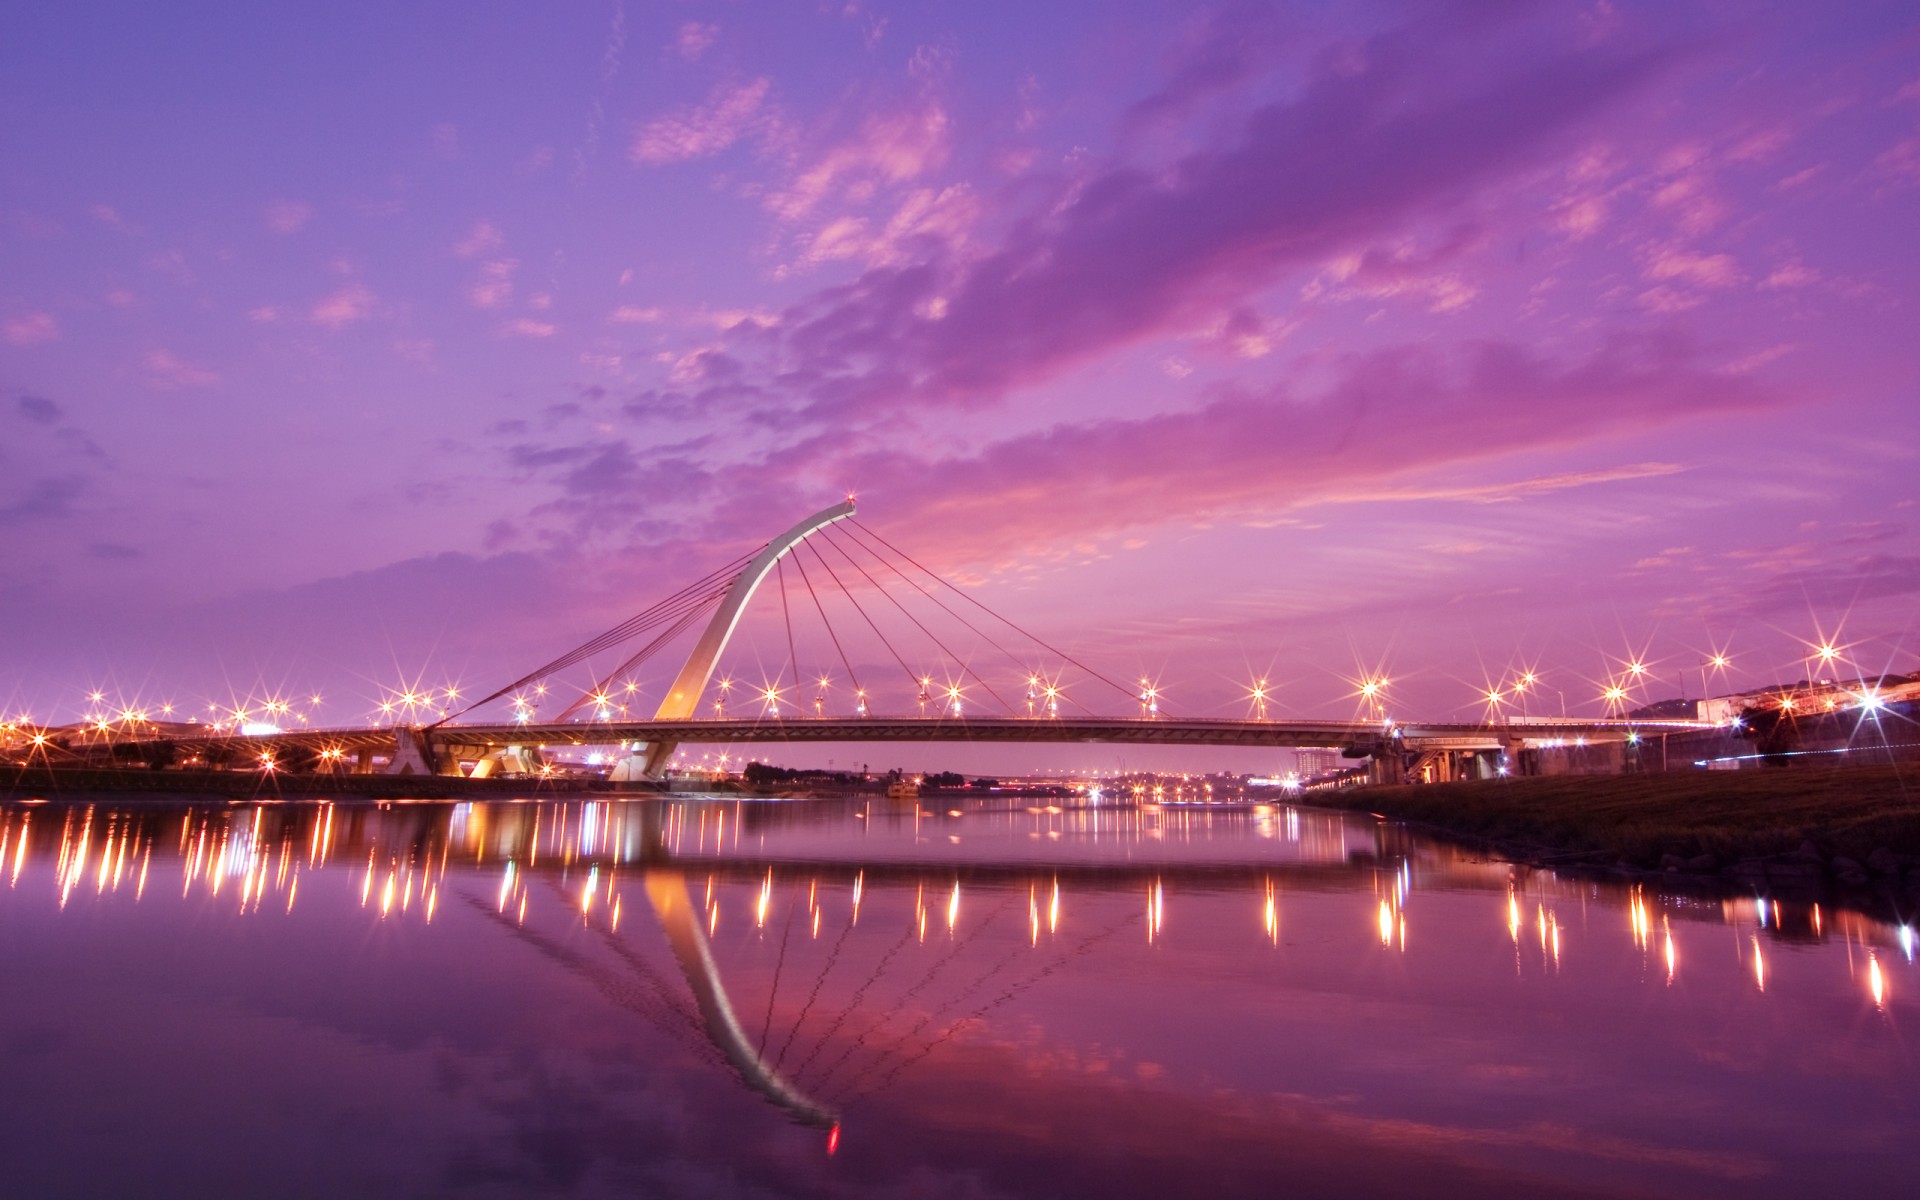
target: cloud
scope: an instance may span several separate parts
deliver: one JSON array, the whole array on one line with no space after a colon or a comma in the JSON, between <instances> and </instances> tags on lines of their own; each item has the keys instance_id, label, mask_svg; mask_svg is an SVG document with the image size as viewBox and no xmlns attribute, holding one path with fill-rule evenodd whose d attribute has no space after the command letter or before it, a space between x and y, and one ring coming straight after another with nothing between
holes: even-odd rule
<instances>
[{"instance_id":1,"label":"cloud","mask_svg":"<svg viewBox=\"0 0 1920 1200\"><path fill-rule=\"evenodd\" d=\"M303 202L283 199L270 203L266 208L264 217L267 228L276 234L289 235L298 232L307 224L314 214L312 206Z\"/></svg>"},{"instance_id":2,"label":"cloud","mask_svg":"<svg viewBox=\"0 0 1920 1200\"><path fill-rule=\"evenodd\" d=\"M617 308L609 315L608 320L614 323L629 323L642 324L660 322L664 317L663 310L657 307L645 307L624 305Z\"/></svg>"},{"instance_id":3,"label":"cloud","mask_svg":"<svg viewBox=\"0 0 1920 1200\"><path fill-rule=\"evenodd\" d=\"M77 475L64 475L29 481L22 496L0 503L0 523L63 518L74 513L76 502L85 490L85 481Z\"/></svg>"},{"instance_id":4,"label":"cloud","mask_svg":"<svg viewBox=\"0 0 1920 1200\"><path fill-rule=\"evenodd\" d=\"M1590 116L1654 76L1667 61L1662 55L1605 49L1491 60L1473 71L1466 51L1445 54L1404 32L1375 39L1353 65L1327 65L1289 97L1254 110L1225 148L1198 150L1159 170L1116 165L1074 180L1039 214L1001 222L1009 229L998 247L960 260L928 246L919 261L879 267L798 303L784 317L778 369L809 384L812 417L837 418L872 394L932 403L976 403L1145 338L1208 324L1220 307L1270 286L1283 272L1330 259L1419 217L1432 218L1478 187L1547 153ZM917 132L878 140L898 152L833 155L769 204L784 216L803 214L854 163L889 162L901 172L926 162L935 140L923 121Z\"/></svg>"},{"instance_id":5,"label":"cloud","mask_svg":"<svg viewBox=\"0 0 1920 1200\"><path fill-rule=\"evenodd\" d=\"M504 244L504 236L498 228L486 220L477 221L466 236L452 246L452 252L458 257L474 257L488 252Z\"/></svg>"},{"instance_id":6,"label":"cloud","mask_svg":"<svg viewBox=\"0 0 1920 1200\"><path fill-rule=\"evenodd\" d=\"M514 288L514 277L518 264L516 259L500 259L482 262L477 280L468 289L467 298L473 306L481 308L492 308L500 306L511 298Z\"/></svg>"},{"instance_id":7,"label":"cloud","mask_svg":"<svg viewBox=\"0 0 1920 1200\"><path fill-rule=\"evenodd\" d=\"M355 283L347 286L316 302L308 315L315 324L336 331L364 319L371 314L375 300L373 293L363 285Z\"/></svg>"},{"instance_id":8,"label":"cloud","mask_svg":"<svg viewBox=\"0 0 1920 1200\"><path fill-rule=\"evenodd\" d=\"M915 179L946 161L950 152L951 122L943 108L932 104L867 120L856 136L824 153L786 188L769 195L768 209L789 222L806 216L831 195L881 182L895 184Z\"/></svg>"},{"instance_id":9,"label":"cloud","mask_svg":"<svg viewBox=\"0 0 1920 1200\"><path fill-rule=\"evenodd\" d=\"M15 346L29 346L56 340L61 336L60 326L52 315L44 312L32 312L9 318L4 322L3 330L6 341Z\"/></svg>"},{"instance_id":10,"label":"cloud","mask_svg":"<svg viewBox=\"0 0 1920 1200\"><path fill-rule=\"evenodd\" d=\"M552 336L556 331L556 326L550 323L522 317L509 321L502 326L502 332L510 335L526 337L545 338Z\"/></svg>"},{"instance_id":11,"label":"cloud","mask_svg":"<svg viewBox=\"0 0 1920 1200\"><path fill-rule=\"evenodd\" d=\"M716 41L719 33L718 26L695 21L686 21L681 24L675 36L674 47L679 56L688 61L697 61Z\"/></svg>"},{"instance_id":12,"label":"cloud","mask_svg":"<svg viewBox=\"0 0 1920 1200\"><path fill-rule=\"evenodd\" d=\"M651 120L636 133L630 152L633 162L649 165L662 165L706 157L721 152L766 123L765 102L772 84L765 76L745 84L716 90L706 104Z\"/></svg>"},{"instance_id":13,"label":"cloud","mask_svg":"<svg viewBox=\"0 0 1920 1200\"><path fill-rule=\"evenodd\" d=\"M661 514L662 506L711 504L711 515L687 512L686 536L750 535L759 513L804 507L826 479L870 497L925 544L940 545L947 566L997 561L1045 546L1131 536L1158 525L1269 521L1314 506L1392 502L1525 503L1571 489L1667 477L1684 468L1666 461L1532 475L1522 473L1543 454L1599 445L1691 419L1755 411L1777 398L1749 378L1713 371L1689 341L1665 334L1612 338L1582 358L1558 361L1506 342L1479 343L1448 353L1429 347L1400 347L1346 359L1327 388L1307 397L1285 389L1225 392L1189 411L1057 426L949 455L872 450L830 431L780 448L757 461L671 463L688 455L639 455L624 445L516 446L512 466L580 501L548 510L594 529Z\"/></svg>"},{"instance_id":14,"label":"cloud","mask_svg":"<svg viewBox=\"0 0 1920 1200\"><path fill-rule=\"evenodd\" d=\"M156 349L146 354L141 360L149 385L161 390L176 390L208 386L219 382L221 377L217 372L201 367L182 359L167 349Z\"/></svg>"},{"instance_id":15,"label":"cloud","mask_svg":"<svg viewBox=\"0 0 1920 1200\"><path fill-rule=\"evenodd\" d=\"M1725 288L1745 279L1734 259L1725 254L1704 255L1672 248L1663 248L1654 252L1643 271L1644 277L1650 280L1682 282L1704 287Z\"/></svg>"},{"instance_id":16,"label":"cloud","mask_svg":"<svg viewBox=\"0 0 1920 1200\"><path fill-rule=\"evenodd\" d=\"M836 475L905 503L900 519L930 540L948 539L983 555L989 546L1096 537L1167 522L1263 516L1312 505L1414 499L1449 499L1480 503L1518 501L1567 488L1664 476L1682 468L1664 462L1514 481L1428 484L1432 476L1516 456L1591 444L1673 422L1764 407L1773 397L1750 380L1709 371L1689 342L1665 337L1615 337L1581 361L1559 364L1509 343L1485 342L1448 356L1425 348L1396 348L1348 361L1340 382L1308 401L1283 392L1226 395L1190 412L1059 427L988 446L975 455L919 463L898 455L860 455L834 464Z\"/></svg>"},{"instance_id":17,"label":"cloud","mask_svg":"<svg viewBox=\"0 0 1920 1200\"><path fill-rule=\"evenodd\" d=\"M16 402L19 412L30 421L42 425L49 425L57 423L62 415L61 407L54 401L34 395L21 395Z\"/></svg>"}]
</instances>

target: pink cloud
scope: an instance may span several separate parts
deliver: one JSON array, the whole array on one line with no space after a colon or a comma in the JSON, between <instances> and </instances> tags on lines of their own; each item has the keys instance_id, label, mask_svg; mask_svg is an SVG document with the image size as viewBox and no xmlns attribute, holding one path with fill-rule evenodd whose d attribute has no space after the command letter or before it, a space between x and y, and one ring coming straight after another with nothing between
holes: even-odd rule
<instances>
[{"instance_id":1,"label":"pink cloud","mask_svg":"<svg viewBox=\"0 0 1920 1200\"><path fill-rule=\"evenodd\" d=\"M502 325L502 332L510 335L527 337L544 338L552 336L557 330L554 324L527 318L517 318Z\"/></svg>"},{"instance_id":2,"label":"pink cloud","mask_svg":"<svg viewBox=\"0 0 1920 1200\"><path fill-rule=\"evenodd\" d=\"M131 228L114 206L104 203L96 203L88 207L88 214L99 222L122 232L132 232Z\"/></svg>"},{"instance_id":3,"label":"pink cloud","mask_svg":"<svg viewBox=\"0 0 1920 1200\"><path fill-rule=\"evenodd\" d=\"M924 462L869 454L840 464L838 472L864 490L886 491L890 514L932 542L953 545L955 555L991 557L1009 545L1111 535L1156 524L1269 516L1302 506L1419 498L1473 502L1521 501L1546 492L1663 476L1680 469L1669 462L1489 482L1490 464L1643 432L1651 427L1766 406L1773 398L1749 379L1707 369L1691 346L1673 338L1620 338L1573 363L1556 363L1506 343L1485 343L1450 358L1422 348L1393 350L1350 361L1340 382L1310 401L1284 393L1227 396L1194 411L1057 428L985 447L978 455ZM1272 469L1283 446L1286 470ZM1168 469L1141 470L1142 463L1165 464Z\"/></svg>"},{"instance_id":4,"label":"pink cloud","mask_svg":"<svg viewBox=\"0 0 1920 1200\"><path fill-rule=\"evenodd\" d=\"M473 226L466 236L452 246L452 252L458 257L474 257L490 251L504 244L504 237L501 231L489 221L479 219Z\"/></svg>"},{"instance_id":5,"label":"pink cloud","mask_svg":"<svg viewBox=\"0 0 1920 1200\"><path fill-rule=\"evenodd\" d=\"M615 323L631 323L636 324L655 323L661 321L665 315L660 308L624 305L617 308L609 315L608 320Z\"/></svg>"},{"instance_id":6,"label":"pink cloud","mask_svg":"<svg viewBox=\"0 0 1920 1200\"><path fill-rule=\"evenodd\" d=\"M315 324L336 331L365 318L371 314L375 300L372 291L357 283L347 286L318 301L310 311L309 317Z\"/></svg>"},{"instance_id":7,"label":"pink cloud","mask_svg":"<svg viewBox=\"0 0 1920 1200\"><path fill-rule=\"evenodd\" d=\"M517 269L517 259L502 259L482 263L478 279L469 289L467 294L470 304L480 308L491 308L500 306L511 298L514 288L514 275Z\"/></svg>"},{"instance_id":8,"label":"pink cloud","mask_svg":"<svg viewBox=\"0 0 1920 1200\"><path fill-rule=\"evenodd\" d=\"M5 340L15 346L29 346L56 340L61 336L60 326L52 315L44 312L32 312L9 318L5 321L3 329Z\"/></svg>"},{"instance_id":9,"label":"pink cloud","mask_svg":"<svg viewBox=\"0 0 1920 1200\"><path fill-rule=\"evenodd\" d=\"M1679 422L1766 408L1777 399L1750 378L1710 368L1690 342L1666 336L1613 338L1583 358L1559 362L1508 343L1482 343L1452 354L1406 346L1346 360L1336 383L1310 397L1283 390L1225 394L1199 408L1150 416L1061 425L952 455L849 447L838 430L783 447L778 456L724 476L680 462L667 471L623 444L517 448L516 467L555 471L566 496L556 508L592 524L650 511L663 495L715 507L714 529L805 504L825 477L880 501L889 517L941 552L948 568L1001 560L1045 546L1138 535L1153 526L1220 522L1269 523L1311 506L1389 502L1518 503L1576 488L1624 486L1677 473L1681 465L1659 461L1540 474L1532 465L1545 453L1628 440ZM683 384L727 384L732 368L710 347L672 363ZM602 463L589 488L578 472L590 460Z\"/></svg>"},{"instance_id":10,"label":"pink cloud","mask_svg":"<svg viewBox=\"0 0 1920 1200\"><path fill-rule=\"evenodd\" d=\"M143 356L142 363L149 385L161 390L175 390L208 386L219 382L221 377L217 372L198 366L179 357L166 349L156 349Z\"/></svg>"},{"instance_id":11,"label":"pink cloud","mask_svg":"<svg viewBox=\"0 0 1920 1200\"><path fill-rule=\"evenodd\" d=\"M289 235L303 229L315 213L312 206L303 202L282 199L274 201L266 207L264 218L267 228L276 234Z\"/></svg>"},{"instance_id":12,"label":"pink cloud","mask_svg":"<svg viewBox=\"0 0 1920 1200\"><path fill-rule=\"evenodd\" d=\"M629 154L634 162L658 166L720 153L767 122L763 108L771 86L769 79L762 77L746 84L717 91L706 104L655 119L641 128L636 135Z\"/></svg>"},{"instance_id":13,"label":"pink cloud","mask_svg":"<svg viewBox=\"0 0 1920 1200\"><path fill-rule=\"evenodd\" d=\"M1354 65L1327 66L1293 95L1254 111L1227 146L1196 151L1154 173L1119 165L1075 181L1043 214L1013 221L1000 247L958 263L932 247L921 262L877 269L792 307L783 323L779 368L809 382L813 414L827 417L878 396L977 403L1141 339L1208 324L1221 305L1271 285L1283 272L1333 257L1397 229L1417 213L1431 217L1471 190L1552 150L1602 106L1641 84L1665 64L1656 56L1587 51L1488 67L1471 88L1459 88L1457 74L1430 71L1430 38L1408 33L1377 38ZM774 208L803 213L847 162L867 161L850 152L809 174Z\"/></svg>"},{"instance_id":14,"label":"pink cloud","mask_svg":"<svg viewBox=\"0 0 1920 1200\"><path fill-rule=\"evenodd\" d=\"M1654 253L1643 272L1645 278L1657 281L1681 282L1703 287L1724 288L1741 281L1744 277L1734 259L1725 254L1704 255L1674 248L1663 248Z\"/></svg>"},{"instance_id":15,"label":"pink cloud","mask_svg":"<svg viewBox=\"0 0 1920 1200\"><path fill-rule=\"evenodd\" d=\"M796 220L810 213L840 186L855 190L877 182L898 183L914 179L946 161L950 151L951 123L945 111L935 104L868 120L855 138L832 149L799 175L789 187L768 197L767 207L785 219Z\"/></svg>"},{"instance_id":16,"label":"pink cloud","mask_svg":"<svg viewBox=\"0 0 1920 1200\"><path fill-rule=\"evenodd\" d=\"M931 245L949 251L963 247L968 232L981 214L981 205L971 189L961 184L943 189L917 188L905 195L893 215L880 224L855 215L836 218L806 238L801 261L809 265L838 260L857 260L869 265L882 266L924 256L924 247Z\"/></svg>"},{"instance_id":17,"label":"pink cloud","mask_svg":"<svg viewBox=\"0 0 1920 1200\"><path fill-rule=\"evenodd\" d=\"M717 26L696 21L685 21L678 27L673 46L680 57L689 61L697 61L716 42L719 32Z\"/></svg>"}]
</instances>

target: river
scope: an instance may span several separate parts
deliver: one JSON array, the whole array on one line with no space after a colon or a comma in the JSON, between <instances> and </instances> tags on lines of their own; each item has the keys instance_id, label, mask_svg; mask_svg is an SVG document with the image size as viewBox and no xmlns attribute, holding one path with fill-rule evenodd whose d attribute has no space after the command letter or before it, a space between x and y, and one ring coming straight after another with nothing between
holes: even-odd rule
<instances>
[{"instance_id":1,"label":"river","mask_svg":"<svg viewBox=\"0 0 1920 1200\"><path fill-rule=\"evenodd\" d=\"M618 802L415 804L69 802L0 804L0 1190L11 1196L948 1196L1527 1195L1775 1196L1904 1191L1920 1166L1920 1080L1906 1035L1920 995L1912 928L1801 901L1664 893L1658 885L1564 877L1453 848L1378 819L1282 805L1140 807L1045 799L743 801L720 797Z\"/></svg>"}]
</instances>

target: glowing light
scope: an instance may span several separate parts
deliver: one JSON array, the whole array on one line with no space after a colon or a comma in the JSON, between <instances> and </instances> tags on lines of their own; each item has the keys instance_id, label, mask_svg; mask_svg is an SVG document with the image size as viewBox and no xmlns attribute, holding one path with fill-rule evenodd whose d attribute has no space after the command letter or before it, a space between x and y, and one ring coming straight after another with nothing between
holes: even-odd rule
<instances>
[{"instance_id":1,"label":"glowing light","mask_svg":"<svg viewBox=\"0 0 1920 1200\"><path fill-rule=\"evenodd\" d=\"M1869 990L1876 1009L1884 1010L1887 992L1886 979L1876 956L1869 953L1868 978Z\"/></svg>"}]
</instances>

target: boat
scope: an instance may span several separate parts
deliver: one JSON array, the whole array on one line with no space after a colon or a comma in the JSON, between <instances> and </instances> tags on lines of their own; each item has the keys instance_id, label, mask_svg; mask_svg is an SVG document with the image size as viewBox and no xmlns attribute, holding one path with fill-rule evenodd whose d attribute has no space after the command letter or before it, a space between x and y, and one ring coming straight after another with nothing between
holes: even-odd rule
<instances>
[{"instance_id":1,"label":"boat","mask_svg":"<svg viewBox=\"0 0 1920 1200\"><path fill-rule=\"evenodd\" d=\"M902 800L919 798L920 790L916 781L908 778L900 778L889 783L886 794L889 799Z\"/></svg>"}]
</instances>

